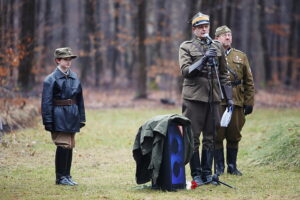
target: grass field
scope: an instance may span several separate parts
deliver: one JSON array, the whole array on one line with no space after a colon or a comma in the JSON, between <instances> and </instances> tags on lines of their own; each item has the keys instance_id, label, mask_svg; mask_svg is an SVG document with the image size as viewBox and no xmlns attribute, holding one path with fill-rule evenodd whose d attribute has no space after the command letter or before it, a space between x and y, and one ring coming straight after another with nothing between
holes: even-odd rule
<instances>
[{"instance_id":1,"label":"grass field","mask_svg":"<svg viewBox=\"0 0 300 200\"><path fill-rule=\"evenodd\" d=\"M280 199L300 199L300 132L300 110L259 109L248 117L243 132L243 138L240 144L240 152L238 162L239 169L245 174L241 177L231 176L226 174L220 177L221 180L238 188L235 190L222 186L205 185L194 190L182 190L175 192L168 192L156 191L146 188L151 184L139 185L135 184L135 163L132 156L132 145L139 126L155 115L171 113L180 113L180 110L160 109L113 109L109 110L87 110L87 125L76 137L76 146L73 159L72 176L80 185L75 187L61 186L55 185L54 163L55 147L52 143L49 133L44 131L39 117L36 127L5 135L2 139L0 147L0 199L6 200L17 199L73 199L158 200L229 199L239 200ZM187 180L191 180L188 164L186 170Z\"/></svg>"}]
</instances>

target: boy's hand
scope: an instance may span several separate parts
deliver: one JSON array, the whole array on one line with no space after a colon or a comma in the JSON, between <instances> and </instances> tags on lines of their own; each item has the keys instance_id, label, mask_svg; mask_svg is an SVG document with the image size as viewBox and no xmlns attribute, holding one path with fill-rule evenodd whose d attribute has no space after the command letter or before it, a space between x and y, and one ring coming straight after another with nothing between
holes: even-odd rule
<instances>
[{"instance_id":1,"label":"boy's hand","mask_svg":"<svg viewBox=\"0 0 300 200\"><path fill-rule=\"evenodd\" d=\"M45 124L45 130L48 131L52 132L53 131L53 127L52 123L49 123Z\"/></svg>"},{"instance_id":2,"label":"boy's hand","mask_svg":"<svg viewBox=\"0 0 300 200\"><path fill-rule=\"evenodd\" d=\"M84 127L85 125L85 123L81 122L80 124L80 128Z\"/></svg>"}]
</instances>

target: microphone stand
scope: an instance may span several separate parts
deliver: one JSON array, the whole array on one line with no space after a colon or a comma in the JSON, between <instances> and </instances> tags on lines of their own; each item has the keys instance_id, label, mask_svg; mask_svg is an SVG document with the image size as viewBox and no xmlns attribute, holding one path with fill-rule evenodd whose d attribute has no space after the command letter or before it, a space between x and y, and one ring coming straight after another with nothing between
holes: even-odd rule
<instances>
[{"instance_id":1,"label":"microphone stand","mask_svg":"<svg viewBox=\"0 0 300 200\"><path fill-rule=\"evenodd\" d=\"M213 72L215 72L219 87L220 87L221 96L222 100L224 97L222 92L220 83L217 69L216 68L217 64L215 58L210 57L208 61L210 67L210 71L208 71L208 78L212 79L211 80L210 92L209 103L210 107L210 111L212 114L213 134L213 155L214 171L214 175L213 175L211 180L204 183L205 184L213 182L213 181L219 184L222 184L230 188L236 189L238 189L226 183L219 180L218 174L216 174L216 170L215 151L215 137L216 133L215 112L214 98L213 94L214 86L214 81ZM209 48L210 48L212 43L214 43L214 42L207 34L206 37L209 41Z\"/></svg>"}]
</instances>

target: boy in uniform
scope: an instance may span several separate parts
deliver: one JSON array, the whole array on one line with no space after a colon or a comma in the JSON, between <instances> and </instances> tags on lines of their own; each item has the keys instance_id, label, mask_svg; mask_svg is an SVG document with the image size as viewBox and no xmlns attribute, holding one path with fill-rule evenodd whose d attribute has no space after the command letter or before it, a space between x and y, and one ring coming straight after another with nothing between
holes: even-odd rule
<instances>
[{"instance_id":1,"label":"boy in uniform","mask_svg":"<svg viewBox=\"0 0 300 200\"><path fill-rule=\"evenodd\" d=\"M76 73L70 70L72 59L76 58L77 56L73 54L71 48L67 47L55 49L54 55L55 61L57 65L56 69L49 75L45 79L43 84L42 101L42 117L45 130L51 132L52 139L55 145L57 146L55 158L56 184L61 185L68 185L73 186L78 184L72 179L70 174L72 159L72 150L75 146L75 133L80 132L80 128L85 127L85 114L84 103L81 84Z\"/></svg>"}]
</instances>

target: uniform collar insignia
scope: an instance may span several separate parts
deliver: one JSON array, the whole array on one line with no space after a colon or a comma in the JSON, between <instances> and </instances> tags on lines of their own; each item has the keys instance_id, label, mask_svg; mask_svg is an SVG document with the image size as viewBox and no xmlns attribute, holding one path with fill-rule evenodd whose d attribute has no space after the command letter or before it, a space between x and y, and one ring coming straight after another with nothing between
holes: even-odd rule
<instances>
[{"instance_id":1,"label":"uniform collar insignia","mask_svg":"<svg viewBox=\"0 0 300 200\"><path fill-rule=\"evenodd\" d=\"M230 53L232 49L230 48L225 51L226 56L230 54L228 53Z\"/></svg>"}]
</instances>

